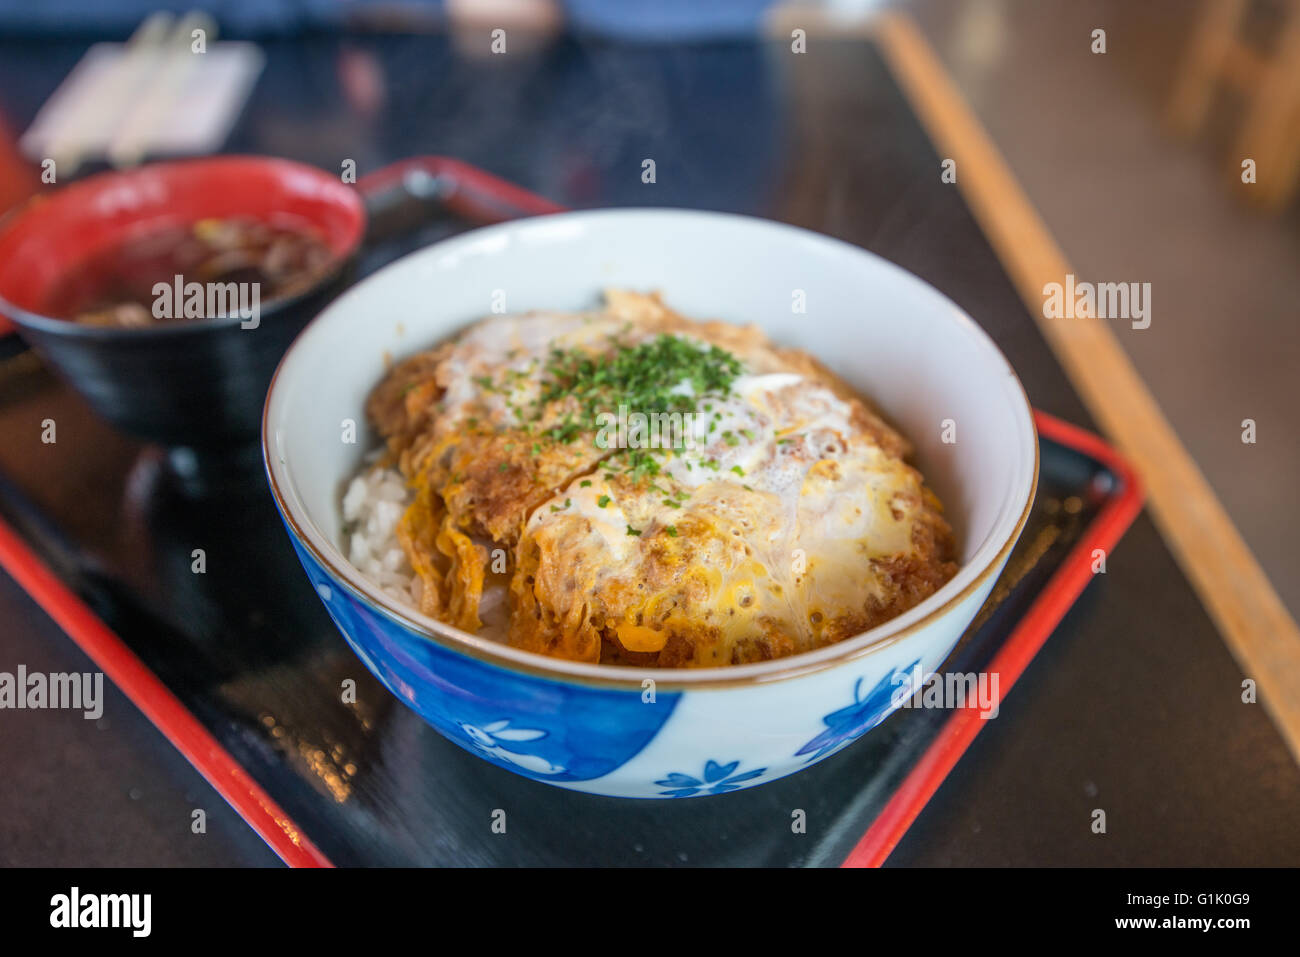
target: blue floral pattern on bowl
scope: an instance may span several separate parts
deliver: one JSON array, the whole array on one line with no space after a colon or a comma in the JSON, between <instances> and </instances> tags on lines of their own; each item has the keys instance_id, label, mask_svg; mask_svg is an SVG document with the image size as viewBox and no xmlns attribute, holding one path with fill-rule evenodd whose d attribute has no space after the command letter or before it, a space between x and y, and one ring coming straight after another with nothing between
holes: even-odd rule
<instances>
[{"instance_id":1,"label":"blue floral pattern on bowl","mask_svg":"<svg viewBox=\"0 0 1300 957\"><path fill-rule=\"evenodd\" d=\"M510 729L510 719L501 719L482 728L463 722L460 727L469 737L480 753L539 775L556 775L564 773L565 768L535 754L523 753L505 745L530 741L546 737L548 732L536 729Z\"/></svg>"},{"instance_id":2,"label":"blue floral pattern on bowl","mask_svg":"<svg viewBox=\"0 0 1300 957\"><path fill-rule=\"evenodd\" d=\"M864 696L860 694L863 678L858 678L854 685L852 703L822 718L826 728L797 751L796 756L809 755L808 762L816 761L842 748L881 723L893 710L893 696L901 684L900 676L910 675L919 663L919 659L905 669L896 669L888 673Z\"/></svg>"},{"instance_id":3,"label":"blue floral pattern on bowl","mask_svg":"<svg viewBox=\"0 0 1300 957\"><path fill-rule=\"evenodd\" d=\"M673 771L667 778L655 782L658 786L668 789L662 792L661 796L676 798L725 793L739 789L743 783L752 781L766 773L766 768L760 768L739 774L734 773L741 763L738 759L722 765L713 760L707 760L701 778Z\"/></svg>"},{"instance_id":4,"label":"blue floral pattern on bowl","mask_svg":"<svg viewBox=\"0 0 1300 957\"><path fill-rule=\"evenodd\" d=\"M662 690L647 701L641 694L585 684L565 683L510 670L444 648L428 636L409 628L334 582L317 560L293 538L294 548L339 631L370 671L388 688L443 735L474 754L515 773L550 782L579 782L597 779L620 768L644 749L672 715L681 694Z\"/></svg>"}]
</instances>

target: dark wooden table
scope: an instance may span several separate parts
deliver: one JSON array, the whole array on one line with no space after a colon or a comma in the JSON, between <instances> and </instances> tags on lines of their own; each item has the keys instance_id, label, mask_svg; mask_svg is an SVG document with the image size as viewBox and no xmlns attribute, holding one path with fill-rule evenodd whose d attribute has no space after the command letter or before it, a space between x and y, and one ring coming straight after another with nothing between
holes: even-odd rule
<instances>
[{"instance_id":1,"label":"dark wooden table","mask_svg":"<svg viewBox=\"0 0 1300 957\"><path fill-rule=\"evenodd\" d=\"M794 222L861 245L916 273L950 296L989 331L1019 373L1035 407L1089 428L1097 425L1065 376L994 250L955 189L939 180L939 157L878 52L863 39L824 42L812 56L790 57L785 42L665 48L562 40L532 54L466 58L439 36L318 36L266 43L268 66L228 147L232 151L278 154L334 169L352 158L361 173L403 156L434 152L460 157L571 206L680 206L744 212ZM1242 673L1152 523L1143 515L1066 619L891 857L894 865L1239 865L1300 863L1300 771L1262 707L1240 701ZM93 723L74 713L0 712L0 864L274 864L275 858L121 694L109 689L104 719ZM0 670L81 671L92 666L11 579L0 575ZM12 132L23 128L89 42L0 40L0 114ZM39 477L42 466L23 432L41 419L51 394L34 387L0 406L0 470ZM371 70L383 75L385 95L377 109L348 93L343 77ZM50 475L47 493L75 512L76 479ZM131 444L103 441L87 453L102 460L136 454ZM190 811L197 806L208 812L208 834L190 835ZM84 515L97 534L113 534L116 515ZM1107 834L1090 829L1095 807L1107 811ZM640 180L645 158L656 161L656 183Z\"/></svg>"}]
</instances>

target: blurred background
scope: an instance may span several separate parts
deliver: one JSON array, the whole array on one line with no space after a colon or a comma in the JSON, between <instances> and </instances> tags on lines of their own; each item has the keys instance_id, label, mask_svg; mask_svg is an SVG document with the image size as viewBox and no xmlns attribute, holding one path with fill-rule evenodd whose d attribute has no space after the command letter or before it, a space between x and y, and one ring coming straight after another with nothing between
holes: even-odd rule
<instances>
[{"instance_id":1,"label":"blurred background","mask_svg":"<svg viewBox=\"0 0 1300 957\"><path fill-rule=\"evenodd\" d=\"M136 139L119 150L118 165L158 152L160 116L202 116L209 140L201 149L277 153L336 170L345 158L363 172L397 156L436 152L466 159L570 206L654 203L749 211L835 230L854 218L853 184L836 181L817 160L819 150L887 150L840 108L851 85L860 81L846 65L813 83L781 66L788 28L804 16L849 32L884 9L903 10L916 21L1082 278L1152 283L1154 320L1148 329L1111 326L1293 613L1300 612L1295 481L1300 459L1295 429L1300 214L1300 4L1296 0L870 0L785 4L760 0L226 0L204 4L197 20L180 20L192 5L147 0L0 0L0 207L10 207L47 186L38 163L53 142L71 153L59 181L109 165L86 144L70 144L43 111L95 42L126 42L152 12L170 10L184 26L202 27L212 44L249 43L221 84L226 101L150 104L101 82L89 102L109 128L136 127ZM650 195L636 177L619 172L658 156L674 167ZM1258 440L1243 457L1241 420L1258 422ZM1261 173L1246 186L1240 164L1252 156ZM491 47L493 29L506 30L506 56ZM1105 55L1097 55L1093 31L1105 30Z\"/></svg>"}]
</instances>

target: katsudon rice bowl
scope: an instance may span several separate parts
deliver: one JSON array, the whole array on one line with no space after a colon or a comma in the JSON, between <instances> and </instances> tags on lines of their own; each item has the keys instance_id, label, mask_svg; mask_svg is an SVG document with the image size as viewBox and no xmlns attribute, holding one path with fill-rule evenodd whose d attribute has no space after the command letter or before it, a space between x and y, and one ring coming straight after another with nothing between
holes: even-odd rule
<instances>
[{"instance_id":1,"label":"katsudon rice bowl","mask_svg":"<svg viewBox=\"0 0 1300 957\"><path fill-rule=\"evenodd\" d=\"M433 619L537 653L593 663L655 667L703 667L769 660L819 648L880 625L924 600L955 575L955 541L937 498L907 461L907 441L806 352L775 347L757 327L686 320L654 296L610 289L597 310L490 316L454 339L396 362L368 397L366 418L385 441L384 454L350 482L342 501L347 557L375 584Z\"/></svg>"},{"instance_id":2,"label":"katsudon rice bowl","mask_svg":"<svg viewBox=\"0 0 1300 957\"><path fill-rule=\"evenodd\" d=\"M268 396L263 436L270 484L306 573L344 637L379 680L448 738L499 767L569 788L632 798L722 793L781 777L838 751L884 720L907 696L907 681L939 668L988 593L1026 519L1037 476L1037 442L1023 389L990 339L948 300L904 271L851 246L778 224L718 214L637 210L562 214L482 229L417 252L364 281L328 308L289 350Z\"/></svg>"}]
</instances>

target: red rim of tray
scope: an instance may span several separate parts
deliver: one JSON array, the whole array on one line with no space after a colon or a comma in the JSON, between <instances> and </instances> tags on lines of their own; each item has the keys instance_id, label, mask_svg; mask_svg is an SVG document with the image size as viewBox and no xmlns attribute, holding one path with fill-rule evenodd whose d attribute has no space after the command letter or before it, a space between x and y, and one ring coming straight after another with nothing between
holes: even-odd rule
<instances>
[{"instance_id":1,"label":"red rim of tray","mask_svg":"<svg viewBox=\"0 0 1300 957\"><path fill-rule=\"evenodd\" d=\"M1035 409L1034 416L1039 435L1081 452L1106 465L1120 485L1043 588L986 668L989 673L999 675L997 699L1000 703L1093 577L1093 550L1101 548L1108 554L1140 512L1145 498L1139 479L1130 464L1099 436ZM882 865L985 724L979 706L972 704L952 714L842 864L846 867L878 867Z\"/></svg>"}]
</instances>

